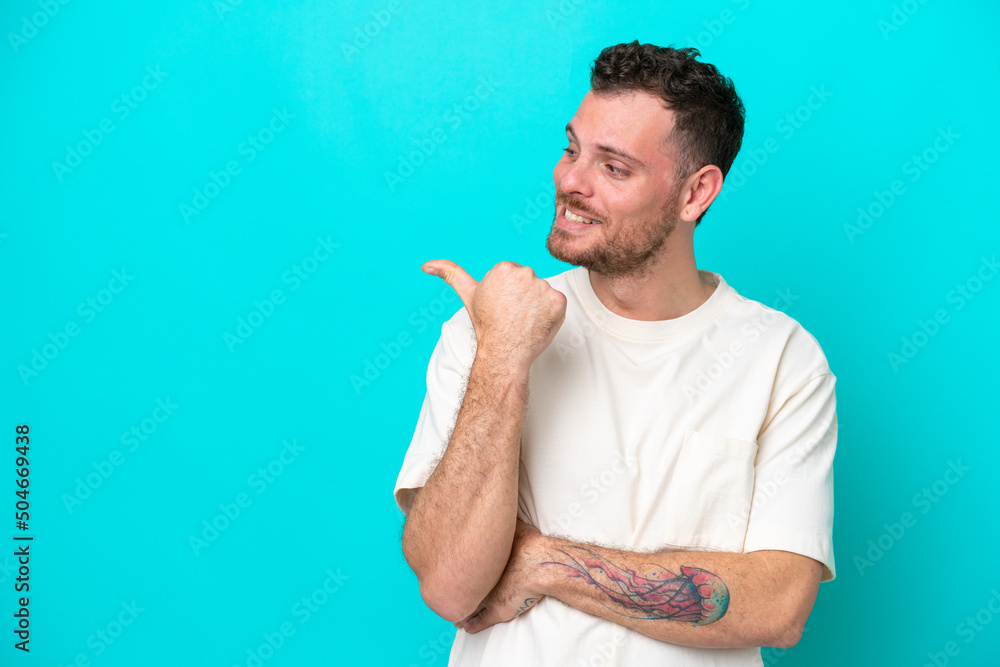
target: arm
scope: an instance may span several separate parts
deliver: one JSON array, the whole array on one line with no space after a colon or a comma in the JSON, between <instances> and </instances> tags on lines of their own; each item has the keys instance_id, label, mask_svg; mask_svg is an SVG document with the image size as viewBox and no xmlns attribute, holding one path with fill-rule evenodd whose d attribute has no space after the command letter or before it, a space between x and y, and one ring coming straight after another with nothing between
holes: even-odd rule
<instances>
[{"instance_id":1,"label":"arm","mask_svg":"<svg viewBox=\"0 0 1000 667\"><path fill-rule=\"evenodd\" d=\"M486 274L480 285L452 262L434 262L443 277L461 296L476 330L477 349L463 402L445 453L425 485L415 493L404 530L402 545L405 557L419 579L422 597L431 609L448 620L457 621L470 615L501 577L509 558L516 522L521 429L526 405L528 372L531 363L552 340L565 314L566 297L535 276L531 269L505 261Z\"/></svg>"},{"instance_id":2,"label":"arm","mask_svg":"<svg viewBox=\"0 0 1000 667\"><path fill-rule=\"evenodd\" d=\"M439 615L453 621L466 617L498 580L507 562L513 537L517 507L517 489L520 434L526 400L527 376L523 373L506 373L493 362L477 353L470 374L468 387L447 449L425 486L416 491L403 533L403 553L418 577L425 602Z\"/></svg>"},{"instance_id":3,"label":"arm","mask_svg":"<svg viewBox=\"0 0 1000 667\"><path fill-rule=\"evenodd\" d=\"M741 553L683 551L647 554L614 550L544 536L519 521L517 542L503 579L482 604L477 615L459 625L469 632L477 632L498 622L510 621L530 601L547 595L573 607L660 640L695 647L718 648L774 646L789 647L797 644L817 595L822 565L811 558L783 551Z\"/></svg>"}]
</instances>

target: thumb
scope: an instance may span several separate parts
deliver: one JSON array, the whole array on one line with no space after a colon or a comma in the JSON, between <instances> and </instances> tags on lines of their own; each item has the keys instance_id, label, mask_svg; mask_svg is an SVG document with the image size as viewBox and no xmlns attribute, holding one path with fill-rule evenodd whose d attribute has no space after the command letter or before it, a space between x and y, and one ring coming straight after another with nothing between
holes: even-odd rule
<instances>
[{"instance_id":1,"label":"thumb","mask_svg":"<svg viewBox=\"0 0 1000 667\"><path fill-rule=\"evenodd\" d=\"M426 273L440 277L456 291L466 308L471 311L470 307L474 293L479 283L457 264L449 260L432 260L425 263L422 268Z\"/></svg>"}]
</instances>

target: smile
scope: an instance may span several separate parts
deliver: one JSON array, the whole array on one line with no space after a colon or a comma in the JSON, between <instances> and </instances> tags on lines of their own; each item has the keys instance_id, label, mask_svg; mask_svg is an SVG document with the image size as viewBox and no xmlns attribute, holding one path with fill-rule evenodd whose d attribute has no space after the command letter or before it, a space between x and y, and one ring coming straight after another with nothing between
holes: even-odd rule
<instances>
[{"instance_id":1,"label":"smile","mask_svg":"<svg viewBox=\"0 0 1000 667\"><path fill-rule=\"evenodd\" d=\"M601 224L600 221L589 219L578 215L573 213L569 209L564 206L564 214L567 219L574 222L586 224Z\"/></svg>"}]
</instances>

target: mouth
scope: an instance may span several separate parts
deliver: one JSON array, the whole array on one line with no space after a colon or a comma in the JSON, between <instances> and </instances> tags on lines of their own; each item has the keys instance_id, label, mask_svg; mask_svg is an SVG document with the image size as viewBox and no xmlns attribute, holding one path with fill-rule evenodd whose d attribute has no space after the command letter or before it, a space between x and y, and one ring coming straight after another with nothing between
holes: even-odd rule
<instances>
[{"instance_id":1,"label":"mouth","mask_svg":"<svg viewBox=\"0 0 1000 667\"><path fill-rule=\"evenodd\" d=\"M591 219L574 212L564 205L560 205L560 215L558 221L559 226L568 230L575 231L602 224L600 220Z\"/></svg>"}]
</instances>

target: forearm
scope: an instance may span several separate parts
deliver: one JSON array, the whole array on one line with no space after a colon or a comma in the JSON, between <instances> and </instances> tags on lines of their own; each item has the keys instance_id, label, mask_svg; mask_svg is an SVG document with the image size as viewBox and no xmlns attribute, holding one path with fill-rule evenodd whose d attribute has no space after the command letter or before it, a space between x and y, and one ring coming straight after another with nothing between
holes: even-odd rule
<instances>
[{"instance_id":1,"label":"forearm","mask_svg":"<svg viewBox=\"0 0 1000 667\"><path fill-rule=\"evenodd\" d=\"M812 607L819 584L820 563L801 556L775 550L747 554L683 551L650 554L620 551L538 536L529 554L535 592L555 598L568 605L662 641L696 647L721 648L773 646L790 647L798 641Z\"/></svg>"},{"instance_id":2,"label":"forearm","mask_svg":"<svg viewBox=\"0 0 1000 667\"><path fill-rule=\"evenodd\" d=\"M521 432L527 396L527 369L478 353L471 369L467 389L446 451L425 486L416 493L408 515L403 537L404 554L419 579L424 599L435 612L449 620L456 621L470 614L500 578L510 554L517 512L517 497Z\"/></svg>"}]
</instances>

